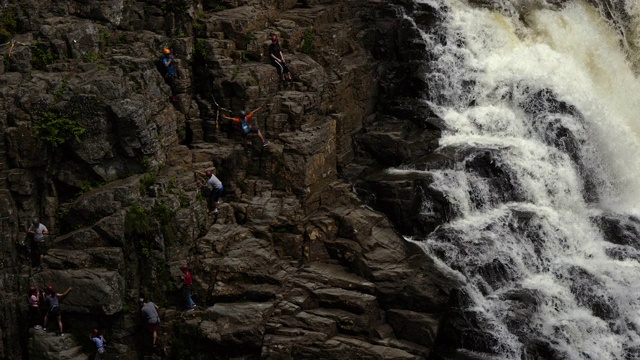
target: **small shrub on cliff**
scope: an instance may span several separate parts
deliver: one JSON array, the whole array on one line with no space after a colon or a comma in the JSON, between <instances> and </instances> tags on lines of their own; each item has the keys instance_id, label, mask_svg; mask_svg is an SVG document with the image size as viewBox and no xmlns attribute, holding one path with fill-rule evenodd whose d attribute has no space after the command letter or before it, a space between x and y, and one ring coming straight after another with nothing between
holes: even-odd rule
<instances>
[{"instance_id":1,"label":"small shrub on cliff","mask_svg":"<svg viewBox=\"0 0 640 360\"><path fill-rule=\"evenodd\" d=\"M207 58L206 40L202 39L197 39L194 45L193 53L193 57L194 61L203 61Z\"/></svg>"},{"instance_id":2,"label":"small shrub on cliff","mask_svg":"<svg viewBox=\"0 0 640 360\"><path fill-rule=\"evenodd\" d=\"M0 43L4 43L10 40L17 31L19 26L17 18L17 9L15 6L11 6L7 7L6 6L0 10Z\"/></svg>"},{"instance_id":3,"label":"small shrub on cliff","mask_svg":"<svg viewBox=\"0 0 640 360\"><path fill-rule=\"evenodd\" d=\"M307 54L311 54L314 50L314 46L313 44L315 36L315 31L312 25L306 29L305 36L304 35L302 46L301 44L300 51L303 53Z\"/></svg>"},{"instance_id":4,"label":"small shrub on cliff","mask_svg":"<svg viewBox=\"0 0 640 360\"><path fill-rule=\"evenodd\" d=\"M96 63L101 60L101 56L99 53L91 51L89 51L83 55L83 60L87 62Z\"/></svg>"},{"instance_id":5,"label":"small shrub on cliff","mask_svg":"<svg viewBox=\"0 0 640 360\"><path fill-rule=\"evenodd\" d=\"M137 251L145 257L149 257L157 235L162 235L165 241L166 246L176 241L178 233L175 227L175 212L170 209L165 202L158 202L150 209L144 208L139 204L135 204L129 207L125 216L125 233L133 242Z\"/></svg>"},{"instance_id":6,"label":"small shrub on cliff","mask_svg":"<svg viewBox=\"0 0 640 360\"><path fill-rule=\"evenodd\" d=\"M149 187L155 184L157 180L157 174L153 173L145 173L140 179L140 189L141 193L145 193Z\"/></svg>"},{"instance_id":7,"label":"small shrub on cliff","mask_svg":"<svg viewBox=\"0 0 640 360\"><path fill-rule=\"evenodd\" d=\"M51 112L44 112L41 117L40 123L36 127L37 136L41 139L49 143L51 146L56 147L70 140L75 140L80 142L79 136L87 130L80 125L77 120Z\"/></svg>"},{"instance_id":8,"label":"small shrub on cliff","mask_svg":"<svg viewBox=\"0 0 640 360\"><path fill-rule=\"evenodd\" d=\"M149 215L149 213L143 207L138 204L134 204L128 208L125 218L124 226L126 235L132 239L136 240L134 243L137 251L142 255L146 257L150 256L150 251L151 245L150 241L156 229L156 227Z\"/></svg>"},{"instance_id":9,"label":"small shrub on cliff","mask_svg":"<svg viewBox=\"0 0 640 360\"><path fill-rule=\"evenodd\" d=\"M40 70L45 70L46 66L51 64L55 62L56 57L49 49L45 44L34 44L32 47L32 56L31 63L34 68Z\"/></svg>"}]
</instances>

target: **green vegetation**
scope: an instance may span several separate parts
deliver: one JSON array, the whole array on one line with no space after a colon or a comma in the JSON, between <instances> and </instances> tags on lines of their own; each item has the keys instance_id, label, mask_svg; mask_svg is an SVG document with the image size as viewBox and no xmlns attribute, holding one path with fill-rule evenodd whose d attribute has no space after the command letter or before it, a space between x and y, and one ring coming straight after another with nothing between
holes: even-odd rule
<instances>
[{"instance_id":1,"label":"green vegetation","mask_svg":"<svg viewBox=\"0 0 640 360\"><path fill-rule=\"evenodd\" d=\"M194 45L193 54L194 60L199 60L203 62L207 55L206 40L204 39L197 39Z\"/></svg>"},{"instance_id":2,"label":"green vegetation","mask_svg":"<svg viewBox=\"0 0 640 360\"><path fill-rule=\"evenodd\" d=\"M224 2L220 1L219 0L213 8L213 11L216 12L224 11L224 10L228 9L228 7Z\"/></svg>"},{"instance_id":3,"label":"green vegetation","mask_svg":"<svg viewBox=\"0 0 640 360\"><path fill-rule=\"evenodd\" d=\"M15 33L18 31L19 27L17 8L14 6L7 6L9 7L0 8L0 43L5 43L12 39Z\"/></svg>"},{"instance_id":4,"label":"green vegetation","mask_svg":"<svg viewBox=\"0 0 640 360\"><path fill-rule=\"evenodd\" d=\"M145 173L140 179L140 189L141 193L146 193L147 189L151 186L155 184L157 180L157 174L155 173Z\"/></svg>"},{"instance_id":5,"label":"green vegetation","mask_svg":"<svg viewBox=\"0 0 640 360\"><path fill-rule=\"evenodd\" d=\"M88 192L96 188L98 188L105 184L102 182L96 182L88 180L84 181L80 188L78 195L79 196Z\"/></svg>"},{"instance_id":6,"label":"green vegetation","mask_svg":"<svg viewBox=\"0 0 640 360\"><path fill-rule=\"evenodd\" d=\"M64 93L68 87L68 79L64 78L66 79L63 79L60 85L54 94L54 96L55 102L59 102L61 100Z\"/></svg>"},{"instance_id":7,"label":"green vegetation","mask_svg":"<svg viewBox=\"0 0 640 360\"><path fill-rule=\"evenodd\" d=\"M181 209L182 208L187 208L190 204L190 200L188 196L182 191L180 191L180 192L178 195L179 200Z\"/></svg>"},{"instance_id":8,"label":"green vegetation","mask_svg":"<svg viewBox=\"0 0 640 360\"><path fill-rule=\"evenodd\" d=\"M304 35L302 46L301 44L300 50L301 52L309 55L310 54L314 52L314 46L313 44L315 36L315 31L312 25L306 29L305 36Z\"/></svg>"},{"instance_id":9,"label":"green vegetation","mask_svg":"<svg viewBox=\"0 0 640 360\"><path fill-rule=\"evenodd\" d=\"M40 70L45 70L46 66L56 61L56 57L49 49L45 44L37 44L37 43L32 46L32 56L31 63L34 68Z\"/></svg>"},{"instance_id":10,"label":"green vegetation","mask_svg":"<svg viewBox=\"0 0 640 360\"><path fill-rule=\"evenodd\" d=\"M193 24L193 29L196 31L203 30L204 28L204 24L198 21L195 21Z\"/></svg>"},{"instance_id":11,"label":"green vegetation","mask_svg":"<svg viewBox=\"0 0 640 360\"><path fill-rule=\"evenodd\" d=\"M80 142L79 136L86 131L75 118L71 118L48 111L42 114L40 122L36 127L37 136L51 145L51 146L56 147L70 140L75 140Z\"/></svg>"},{"instance_id":12,"label":"green vegetation","mask_svg":"<svg viewBox=\"0 0 640 360\"><path fill-rule=\"evenodd\" d=\"M234 80L237 76L239 73L241 67L241 63L240 63L236 65L232 72L231 76L231 80Z\"/></svg>"},{"instance_id":13,"label":"green vegetation","mask_svg":"<svg viewBox=\"0 0 640 360\"><path fill-rule=\"evenodd\" d=\"M95 63L99 61L101 58L100 54L97 52L89 51L83 55L83 60L89 62Z\"/></svg>"},{"instance_id":14,"label":"green vegetation","mask_svg":"<svg viewBox=\"0 0 640 360\"><path fill-rule=\"evenodd\" d=\"M126 39L125 35L123 34L117 37L113 36L107 29L101 28L99 31L99 38L98 43L100 47L101 48L105 47L114 46L125 41Z\"/></svg>"},{"instance_id":15,"label":"green vegetation","mask_svg":"<svg viewBox=\"0 0 640 360\"><path fill-rule=\"evenodd\" d=\"M176 180L174 176L171 176L168 182L167 187L167 192L171 191L175 186Z\"/></svg>"},{"instance_id":16,"label":"green vegetation","mask_svg":"<svg viewBox=\"0 0 640 360\"><path fill-rule=\"evenodd\" d=\"M138 254L144 257L150 257L154 242L157 235L162 235L165 241L165 246L169 245L177 240L177 230L175 226L175 213L168 207L166 203L161 201L157 203L150 209L143 208L140 204L134 204L128 208L125 218L125 233L133 243Z\"/></svg>"}]
</instances>

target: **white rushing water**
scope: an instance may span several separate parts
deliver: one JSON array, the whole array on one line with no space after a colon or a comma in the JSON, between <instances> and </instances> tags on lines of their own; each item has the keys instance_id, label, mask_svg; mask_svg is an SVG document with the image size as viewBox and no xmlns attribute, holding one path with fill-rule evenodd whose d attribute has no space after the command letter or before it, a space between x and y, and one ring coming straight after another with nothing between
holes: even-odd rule
<instances>
[{"instance_id":1,"label":"white rushing water","mask_svg":"<svg viewBox=\"0 0 640 360\"><path fill-rule=\"evenodd\" d=\"M435 189L443 192L454 208L454 219L441 227L459 235L457 241L434 235L417 242L450 272L454 269L467 280L467 291L500 344L492 351L507 359L521 359L524 341L507 329L508 303L499 296L512 289L529 289L541 295L542 299L533 318L527 320L532 337L543 339L569 359L616 359L635 358L628 349L640 345L640 265L636 260L614 260L605 253L610 245L591 218L607 211L623 216L640 216L640 80L634 72L640 24L636 0L629 0L622 8L632 15L629 20L630 33L623 34L613 21L605 20L597 8L584 2L566 2L561 9L535 0L506 1L496 10L478 7L459 0L415 0L440 8L444 17L446 45L438 44L428 33L423 36L434 47L433 110L445 120L448 129L442 133L441 148L490 150L495 162L509 171L522 201L496 202L494 192L487 180L465 170L463 164L452 170L432 171ZM581 116L541 111L534 122L525 107L542 90L549 91L560 101L574 107ZM568 153L545 140L548 131L559 127L568 130L579 145L578 154L584 168L582 172ZM587 293L607 304L613 315L599 317L575 294L582 285L576 283L576 269L588 279ZM477 269L496 260L507 266L511 279L490 285ZM514 213L532 214L523 233L514 231ZM583 195L586 188L585 173L592 179L598 200L588 202Z\"/></svg>"}]
</instances>

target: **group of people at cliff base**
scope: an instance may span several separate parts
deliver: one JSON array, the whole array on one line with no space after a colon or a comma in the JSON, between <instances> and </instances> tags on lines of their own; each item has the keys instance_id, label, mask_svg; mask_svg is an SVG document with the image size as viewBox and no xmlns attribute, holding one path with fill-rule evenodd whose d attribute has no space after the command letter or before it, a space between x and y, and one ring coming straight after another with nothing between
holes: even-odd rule
<instances>
[{"instance_id":1,"label":"group of people at cliff base","mask_svg":"<svg viewBox=\"0 0 640 360\"><path fill-rule=\"evenodd\" d=\"M63 328L61 304L64 299L74 288L70 286L64 293L58 293L52 285L47 285L43 291L39 291L38 287L34 285L28 288L27 298L29 306L30 326L37 330L47 331L48 320L54 318L58 326L58 331L55 333L59 336L64 336ZM100 355L105 353L106 340L98 328L93 328L90 333L89 338L96 346L96 351L94 359L100 359ZM44 320L42 317L44 311Z\"/></svg>"},{"instance_id":2,"label":"group of people at cliff base","mask_svg":"<svg viewBox=\"0 0 640 360\"><path fill-rule=\"evenodd\" d=\"M27 291L27 301L29 312L29 327L38 330L47 331L49 320L57 321L57 336L64 336L62 317L62 304L67 295L75 288L71 286L61 293L57 292L53 285L46 285L42 291L35 285L31 285ZM32 246L34 258L38 261L37 267L41 269L46 247L44 245L46 240L45 236L49 234L48 229L35 217L28 230L33 242ZM160 324L160 318L158 314L158 308L156 304L143 297L140 299L141 313L143 320L151 334L152 346L156 348L158 336L157 331ZM184 264L179 268L183 275L180 279L182 286L183 297L187 311L193 311L196 305L192 297L193 279L188 265ZM204 186L209 186L217 190L212 192L209 202L217 210L218 197L222 194L223 188L222 184L212 173L210 169L203 172L197 172L203 175L211 174L211 177ZM106 340L98 328L92 328L88 338L96 345L95 359L99 359L106 351Z\"/></svg>"},{"instance_id":3,"label":"group of people at cliff base","mask_svg":"<svg viewBox=\"0 0 640 360\"><path fill-rule=\"evenodd\" d=\"M39 291L36 285L29 287L27 298L29 306L30 326L37 330L47 331L46 327L49 319L53 318L57 321L58 327L57 336L64 336L63 329L61 305L62 300L74 289L70 286L64 293L57 293L53 286L47 285L44 291ZM154 349L158 346L158 331L160 324L159 308L155 303L142 296L139 300L140 304L140 312L146 328L151 334L151 344ZM184 264L179 268L183 274L181 280L183 283L183 293L187 311L193 311L196 305L192 298L193 279L190 272L188 265ZM100 359L101 355L105 354L107 341L104 336L98 328L93 328L90 332L89 339L96 345L96 350L94 359ZM42 320L43 308L47 309Z\"/></svg>"}]
</instances>

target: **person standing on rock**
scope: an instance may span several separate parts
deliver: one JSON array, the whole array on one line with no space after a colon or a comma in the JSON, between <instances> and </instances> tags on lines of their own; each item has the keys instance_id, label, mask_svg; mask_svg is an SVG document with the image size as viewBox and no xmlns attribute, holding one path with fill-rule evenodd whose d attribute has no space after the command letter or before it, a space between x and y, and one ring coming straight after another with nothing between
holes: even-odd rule
<instances>
[{"instance_id":1,"label":"person standing on rock","mask_svg":"<svg viewBox=\"0 0 640 360\"><path fill-rule=\"evenodd\" d=\"M73 290L73 287L69 287L64 293L57 293L52 285L48 285L45 290L45 299L49 305L49 309L45 315L44 320L44 324L43 330L46 331L46 327L48 322L49 316L55 317L57 320L59 331L59 335L63 336L62 313L60 307L60 299L65 297L69 292Z\"/></svg>"},{"instance_id":2,"label":"person standing on rock","mask_svg":"<svg viewBox=\"0 0 640 360\"><path fill-rule=\"evenodd\" d=\"M282 52L279 42L278 36L275 34L271 34L271 38L272 44L270 44L269 49L270 62L276 69L282 82L288 81L291 82L292 78L290 71L286 65L286 61Z\"/></svg>"},{"instance_id":3,"label":"person standing on rock","mask_svg":"<svg viewBox=\"0 0 640 360\"><path fill-rule=\"evenodd\" d=\"M38 218L33 218L32 223L28 230L28 234L32 235L32 256L34 261L37 262L36 271L42 270L43 261L44 257L47 252L45 240L45 236L49 234L48 229L42 224L40 222Z\"/></svg>"},{"instance_id":4,"label":"person standing on rock","mask_svg":"<svg viewBox=\"0 0 640 360\"><path fill-rule=\"evenodd\" d=\"M219 207L219 199L225 189L221 181L215 176L211 170L207 170L204 172L196 170L195 169L195 173L207 179L206 183L199 180L198 179L197 183L202 189L208 191L208 203L207 201L208 210L218 214L219 212L218 205Z\"/></svg>"},{"instance_id":5,"label":"person standing on rock","mask_svg":"<svg viewBox=\"0 0 640 360\"><path fill-rule=\"evenodd\" d=\"M245 110L241 110L237 118L230 117L223 114L223 118L234 121L236 124L240 125L242 131L246 138L250 133L256 133L263 143L263 146L266 146L270 143L264 137L259 128L251 123L255 113L260 110L264 107L266 103L262 103L259 107L247 114Z\"/></svg>"},{"instance_id":6,"label":"person standing on rock","mask_svg":"<svg viewBox=\"0 0 640 360\"><path fill-rule=\"evenodd\" d=\"M196 305L192 298L192 293L193 281L192 276L189 270L189 266L187 264L183 264L180 268L184 275L182 279L183 283L183 288L182 286L184 298L187 307L187 311L192 311L195 309Z\"/></svg>"},{"instance_id":7,"label":"person standing on rock","mask_svg":"<svg viewBox=\"0 0 640 360\"><path fill-rule=\"evenodd\" d=\"M141 308L141 312L147 325L149 329L152 333L152 345L155 350L157 344L158 334L157 332L160 325L160 318L158 312L158 308L156 304L150 301L145 298L140 298Z\"/></svg>"},{"instance_id":8,"label":"person standing on rock","mask_svg":"<svg viewBox=\"0 0 640 360\"><path fill-rule=\"evenodd\" d=\"M99 329L97 328L93 328L89 337L95 344L97 348L94 360L99 360L101 355L105 354L106 350L105 347L107 342L103 336L99 334Z\"/></svg>"},{"instance_id":9,"label":"person standing on rock","mask_svg":"<svg viewBox=\"0 0 640 360\"><path fill-rule=\"evenodd\" d=\"M291 74L286 64L286 61L284 57L276 34L271 34L271 39L272 43L269 47L269 54L271 63L277 70L280 77L280 80L284 82L285 80L291 82L292 78Z\"/></svg>"},{"instance_id":10,"label":"person standing on rock","mask_svg":"<svg viewBox=\"0 0 640 360\"><path fill-rule=\"evenodd\" d=\"M38 289L35 285L34 285L29 288L28 293L29 310L31 325L36 330L41 328L42 317L40 304L42 303L42 298L41 294Z\"/></svg>"}]
</instances>

